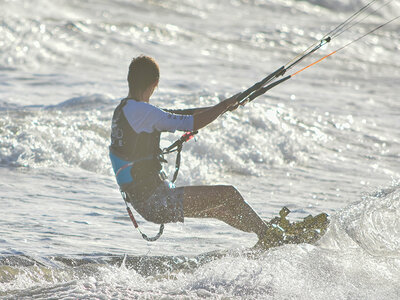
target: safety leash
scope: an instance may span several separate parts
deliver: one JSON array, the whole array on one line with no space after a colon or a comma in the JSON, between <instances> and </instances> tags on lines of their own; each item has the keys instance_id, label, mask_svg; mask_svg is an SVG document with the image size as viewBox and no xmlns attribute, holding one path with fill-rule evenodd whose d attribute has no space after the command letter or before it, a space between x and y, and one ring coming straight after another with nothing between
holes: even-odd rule
<instances>
[{"instance_id":1,"label":"safety leash","mask_svg":"<svg viewBox=\"0 0 400 300\"><path fill-rule=\"evenodd\" d=\"M126 193L121 190L121 194L125 202L127 211L130 218L132 222L134 227L138 230L142 237L144 239L149 242L153 242L159 239L163 233L164 229L164 224L161 224L159 230L159 232L153 237L149 237L144 233L141 231L137 222L135 219L133 214L129 206L128 207L128 202L126 198Z\"/></svg>"},{"instance_id":2,"label":"safety leash","mask_svg":"<svg viewBox=\"0 0 400 300\"><path fill-rule=\"evenodd\" d=\"M183 146L184 143L192 139L198 132L199 131L193 131L191 132L187 132L184 134L176 141L168 147L164 149L163 150L163 155L165 154L169 154L174 152L178 152L177 153L175 164L175 170L172 181L173 184L176 180L179 172L181 160L181 153Z\"/></svg>"}]
</instances>

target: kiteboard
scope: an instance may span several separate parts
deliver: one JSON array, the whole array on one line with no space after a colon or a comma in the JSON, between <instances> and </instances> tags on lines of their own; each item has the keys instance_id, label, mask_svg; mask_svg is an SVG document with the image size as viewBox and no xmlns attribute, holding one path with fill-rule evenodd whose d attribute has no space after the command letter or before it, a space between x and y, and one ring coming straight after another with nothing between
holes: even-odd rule
<instances>
[{"instance_id":1,"label":"kiteboard","mask_svg":"<svg viewBox=\"0 0 400 300\"><path fill-rule=\"evenodd\" d=\"M313 244L319 240L325 233L328 227L329 223L328 215L326 213L322 213L315 216L310 215L304 218L303 220L295 222L291 222L286 218L291 211L286 207L283 207L279 213L279 217L276 217L266 222L269 228L262 238L257 243L253 248L255 250L266 250L286 244L300 244L302 243Z\"/></svg>"}]
</instances>

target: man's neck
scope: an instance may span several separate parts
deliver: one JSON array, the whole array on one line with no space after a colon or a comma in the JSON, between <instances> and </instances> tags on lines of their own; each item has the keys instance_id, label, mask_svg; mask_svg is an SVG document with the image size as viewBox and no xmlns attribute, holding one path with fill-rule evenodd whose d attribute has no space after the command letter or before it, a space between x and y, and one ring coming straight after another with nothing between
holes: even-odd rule
<instances>
[{"instance_id":1,"label":"man's neck","mask_svg":"<svg viewBox=\"0 0 400 300\"><path fill-rule=\"evenodd\" d=\"M129 93L127 97L127 98L137 100L135 101L143 102L147 102L148 104L149 100L150 97L149 97L145 95L138 95L131 93Z\"/></svg>"}]
</instances>

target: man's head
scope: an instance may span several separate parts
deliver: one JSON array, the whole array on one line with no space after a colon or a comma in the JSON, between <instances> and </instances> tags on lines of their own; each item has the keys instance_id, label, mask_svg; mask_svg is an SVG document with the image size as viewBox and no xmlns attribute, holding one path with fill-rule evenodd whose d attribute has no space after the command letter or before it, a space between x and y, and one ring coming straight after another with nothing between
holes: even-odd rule
<instances>
[{"instance_id":1,"label":"man's head","mask_svg":"<svg viewBox=\"0 0 400 300\"><path fill-rule=\"evenodd\" d=\"M127 78L129 87L129 94L135 98L142 97L144 93L148 92L150 89L153 93L154 88L158 85L160 74L158 65L154 59L147 56L141 55L133 59L129 67L129 70Z\"/></svg>"}]
</instances>

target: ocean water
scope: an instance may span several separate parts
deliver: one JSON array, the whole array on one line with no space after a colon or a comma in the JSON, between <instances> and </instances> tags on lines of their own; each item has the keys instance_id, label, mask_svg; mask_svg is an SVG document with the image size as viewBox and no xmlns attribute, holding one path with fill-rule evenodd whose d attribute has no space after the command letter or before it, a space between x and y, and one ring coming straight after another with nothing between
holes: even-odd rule
<instances>
[{"instance_id":1,"label":"ocean water","mask_svg":"<svg viewBox=\"0 0 400 300\"><path fill-rule=\"evenodd\" d=\"M287 245L257 254L246 251L257 241L255 235L239 232L216 220L187 219L184 224L167 224L164 235L155 244L144 241L131 224L111 170L108 154L111 116L114 108L127 93L126 75L130 60L141 53L153 56L161 67L161 81L151 101L160 107L175 108L209 106L250 86L287 62L368 2L360 0L283 1L207 0L126 1L0 0L0 297L6 299L199 299L400 299L400 20L395 21L270 91L265 95L232 113L226 114L200 132L196 140L185 144L177 185L204 184L233 184L253 207L267 220L277 215L283 205L293 212L288 216L292 221L323 212L330 214L331 223L325 236L315 245ZM371 10L383 7L324 47L298 67L307 65L400 14L400 2L376 0ZM154 235L159 228L135 214L144 232ZM162 145L166 146L181 135L163 134ZM165 170L172 176L174 156Z\"/></svg>"}]
</instances>

